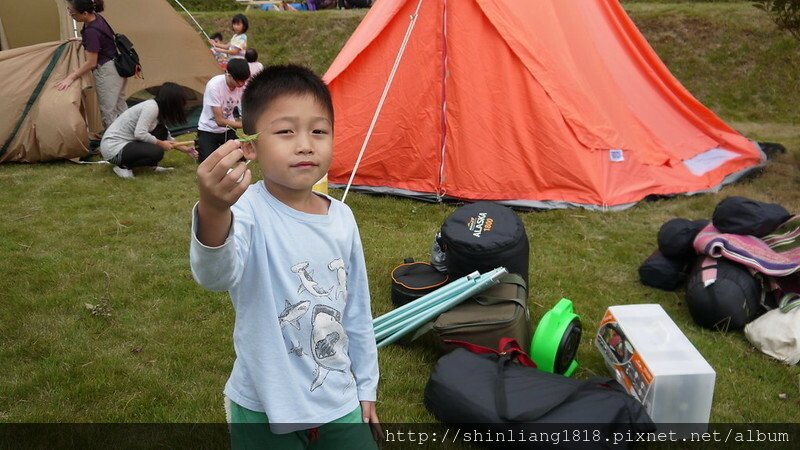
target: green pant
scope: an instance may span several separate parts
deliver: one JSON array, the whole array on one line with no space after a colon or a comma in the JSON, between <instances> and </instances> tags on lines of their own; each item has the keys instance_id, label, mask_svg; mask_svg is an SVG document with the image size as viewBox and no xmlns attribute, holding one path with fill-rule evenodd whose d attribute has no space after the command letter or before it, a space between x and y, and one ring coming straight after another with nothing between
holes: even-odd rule
<instances>
[{"instance_id":1,"label":"green pant","mask_svg":"<svg viewBox=\"0 0 800 450\"><path fill-rule=\"evenodd\" d=\"M345 416L311 430L303 430L286 434L276 434L270 431L268 419L265 413L250 410L226 399L230 407L230 422L231 442L233 450L269 449L292 450L318 449L367 450L377 450L377 445L373 438L370 427L362 421L361 410L360 406Z\"/></svg>"}]
</instances>

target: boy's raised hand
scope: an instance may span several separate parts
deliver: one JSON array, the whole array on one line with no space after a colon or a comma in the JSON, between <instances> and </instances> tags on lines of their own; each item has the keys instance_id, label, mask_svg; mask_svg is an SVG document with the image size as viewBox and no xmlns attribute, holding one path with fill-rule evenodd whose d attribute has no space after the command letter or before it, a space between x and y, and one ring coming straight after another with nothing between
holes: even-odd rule
<instances>
[{"instance_id":1,"label":"boy's raised hand","mask_svg":"<svg viewBox=\"0 0 800 450\"><path fill-rule=\"evenodd\" d=\"M249 186L252 176L251 172L244 163L238 163L243 155L241 148L241 142L237 140L230 140L221 146L199 165L197 171L199 195L198 217L199 221L198 238L205 246L218 246L223 244L230 227L231 219L230 207L239 199Z\"/></svg>"}]
</instances>

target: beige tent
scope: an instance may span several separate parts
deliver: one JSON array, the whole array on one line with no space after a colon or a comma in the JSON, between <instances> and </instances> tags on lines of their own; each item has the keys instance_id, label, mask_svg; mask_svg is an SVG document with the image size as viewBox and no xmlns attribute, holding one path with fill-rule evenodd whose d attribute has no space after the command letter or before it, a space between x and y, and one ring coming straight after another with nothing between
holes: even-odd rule
<instances>
[{"instance_id":1,"label":"beige tent","mask_svg":"<svg viewBox=\"0 0 800 450\"><path fill-rule=\"evenodd\" d=\"M91 73L62 93L53 86L83 62L83 51L76 41L64 41L75 36L82 24L76 26L66 12L64 0L27 0L23 1L0 1L0 76L3 80L0 93L0 161L32 162L71 158L84 155L87 151L89 131L99 131L99 118ZM135 45L143 66L144 79L129 78L127 89L129 95L171 80L201 94L208 79L220 72L202 38L170 5L168 0L105 0L106 11L102 13L117 32L127 35Z\"/></svg>"}]
</instances>

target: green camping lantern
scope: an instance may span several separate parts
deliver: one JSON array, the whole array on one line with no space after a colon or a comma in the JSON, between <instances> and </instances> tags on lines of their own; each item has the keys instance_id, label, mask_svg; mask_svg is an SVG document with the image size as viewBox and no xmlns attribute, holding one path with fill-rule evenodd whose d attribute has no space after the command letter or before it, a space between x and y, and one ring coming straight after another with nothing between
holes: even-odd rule
<instances>
[{"instance_id":1,"label":"green camping lantern","mask_svg":"<svg viewBox=\"0 0 800 450\"><path fill-rule=\"evenodd\" d=\"M563 297L553 308L544 315L537 327L531 343L531 350L532 358L539 369L547 372L561 374L569 376L577 369L578 363L575 359L582 332L580 317L574 313L572 301Z\"/></svg>"}]
</instances>

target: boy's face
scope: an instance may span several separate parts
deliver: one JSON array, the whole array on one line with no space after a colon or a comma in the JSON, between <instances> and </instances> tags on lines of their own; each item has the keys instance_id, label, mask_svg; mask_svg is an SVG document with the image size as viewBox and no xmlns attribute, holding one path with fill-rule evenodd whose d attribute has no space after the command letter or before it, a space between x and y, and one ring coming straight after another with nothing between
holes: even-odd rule
<instances>
[{"instance_id":1,"label":"boy's face","mask_svg":"<svg viewBox=\"0 0 800 450\"><path fill-rule=\"evenodd\" d=\"M310 192L313 185L327 173L332 160L333 135L332 124L330 116L324 107L310 95L285 95L277 98L267 107L256 123L256 130L260 133L257 140L251 144L250 152L244 155L249 159L258 159L267 189L277 197L282 193L293 195L305 191Z\"/></svg>"}]
</instances>

